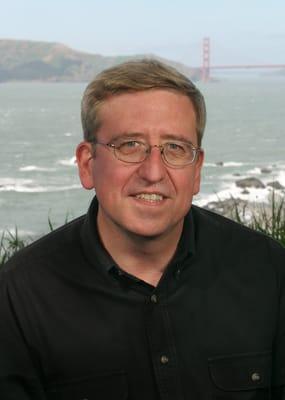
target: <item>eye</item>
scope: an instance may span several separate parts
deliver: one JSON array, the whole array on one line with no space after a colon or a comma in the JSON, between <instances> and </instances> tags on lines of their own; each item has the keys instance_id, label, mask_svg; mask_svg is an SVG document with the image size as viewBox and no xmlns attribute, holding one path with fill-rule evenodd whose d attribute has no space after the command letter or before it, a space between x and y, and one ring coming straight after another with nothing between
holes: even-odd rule
<instances>
[{"instance_id":1,"label":"eye","mask_svg":"<svg viewBox=\"0 0 285 400\"><path fill-rule=\"evenodd\" d=\"M139 144L139 142L135 141L129 141L122 143L121 146L132 148L138 146Z\"/></svg>"},{"instance_id":2,"label":"eye","mask_svg":"<svg viewBox=\"0 0 285 400\"><path fill-rule=\"evenodd\" d=\"M142 144L143 143L134 140L130 140L128 141L122 142L118 145L117 149L122 153L127 154L129 154L136 151L141 148Z\"/></svg>"},{"instance_id":3,"label":"eye","mask_svg":"<svg viewBox=\"0 0 285 400\"><path fill-rule=\"evenodd\" d=\"M168 150L175 153L185 153L186 151L186 146L182 143L168 142L170 143L166 143L165 145L167 149Z\"/></svg>"}]
</instances>

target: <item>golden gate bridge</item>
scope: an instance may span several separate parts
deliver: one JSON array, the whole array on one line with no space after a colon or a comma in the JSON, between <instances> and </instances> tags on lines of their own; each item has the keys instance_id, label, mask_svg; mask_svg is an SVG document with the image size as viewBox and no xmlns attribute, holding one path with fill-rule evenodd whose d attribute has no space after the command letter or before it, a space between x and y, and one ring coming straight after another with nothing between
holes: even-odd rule
<instances>
[{"instance_id":1,"label":"golden gate bridge","mask_svg":"<svg viewBox=\"0 0 285 400\"><path fill-rule=\"evenodd\" d=\"M285 64L266 64L262 65L258 64L248 65L250 64L244 65L210 65L210 38L206 36L203 40L203 55L202 60L201 75L202 81L206 82L210 80L210 74L211 70L215 70L246 69L285 69Z\"/></svg>"}]
</instances>

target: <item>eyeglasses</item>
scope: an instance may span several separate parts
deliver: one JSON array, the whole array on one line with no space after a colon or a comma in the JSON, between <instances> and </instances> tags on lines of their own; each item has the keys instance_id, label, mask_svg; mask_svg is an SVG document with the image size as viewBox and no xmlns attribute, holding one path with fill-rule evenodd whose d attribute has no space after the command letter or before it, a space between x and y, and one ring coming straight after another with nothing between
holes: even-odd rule
<instances>
[{"instance_id":1,"label":"eyeglasses","mask_svg":"<svg viewBox=\"0 0 285 400\"><path fill-rule=\"evenodd\" d=\"M101 143L94 139L89 141L92 142L96 145L98 144L112 149L116 158L121 161L128 163L141 163L148 157L154 147L159 148L163 161L168 165L175 168L183 167L193 163L201 149L201 148L195 146L191 143L180 141L167 142L160 145L150 145L144 142L136 140L123 140L116 143Z\"/></svg>"}]
</instances>

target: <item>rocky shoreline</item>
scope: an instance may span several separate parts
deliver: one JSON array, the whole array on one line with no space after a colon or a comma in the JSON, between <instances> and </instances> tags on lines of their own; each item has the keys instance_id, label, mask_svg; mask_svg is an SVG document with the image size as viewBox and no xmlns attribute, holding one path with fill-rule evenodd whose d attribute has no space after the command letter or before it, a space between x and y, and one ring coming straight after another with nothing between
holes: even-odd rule
<instances>
[{"instance_id":1,"label":"rocky shoreline","mask_svg":"<svg viewBox=\"0 0 285 400\"><path fill-rule=\"evenodd\" d=\"M270 188L270 193L266 202L255 202L242 199L238 197L232 197L222 200L217 197L217 201L211 201L204 205L204 208L215 212L231 219L237 219L237 214L242 221L246 223L251 221L253 216L259 216L266 214L269 218L272 213L272 201L276 202L276 206L285 200L285 187L278 181L273 181L266 184L254 177L247 177L249 178L239 179L235 181L236 187L243 189L240 194L244 195L249 194L251 189L261 189ZM284 219L285 217L285 208L284 210Z\"/></svg>"}]
</instances>

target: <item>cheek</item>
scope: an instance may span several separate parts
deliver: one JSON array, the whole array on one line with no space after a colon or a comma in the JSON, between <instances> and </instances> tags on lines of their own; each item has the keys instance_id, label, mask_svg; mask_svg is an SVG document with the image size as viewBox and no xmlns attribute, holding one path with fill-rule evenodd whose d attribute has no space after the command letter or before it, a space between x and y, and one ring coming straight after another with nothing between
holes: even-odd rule
<instances>
[{"instance_id":1,"label":"cheek","mask_svg":"<svg viewBox=\"0 0 285 400\"><path fill-rule=\"evenodd\" d=\"M109 195L114 197L117 194L121 194L125 187L131 179L133 173L130 169L130 167L109 160L102 162L95 162L93 170L93 178L95 190L96 191L104 194L105 198Z\"/></svg>"},{"instance_id":2,"label":"cheek","mask_svg":"<svg viewBox=\"0 0 285 400\"><path fill-rule=\"evenodd\" d=\"M191 169L187 174L185 173L177 174L175 178L173 177L172 181L175 187L176 193L178 197L181 207L186 206L188 206L191 201L194 194L196 194L199 184L197 187L197 178L194 170Z\"/></svg>"},{"instance_id":3,"label":"cheek","mask_svg":"<svg viewBox=\"0 0 285 400\"><path fill-rule=\"evenodd\" d=\"M194 171L191 169L187 171L181 170L176 170L171 179L175 187L177 192L179 192L183 194L190 193L193 187L194 181Z\"/></svg>"}]
</instances>

